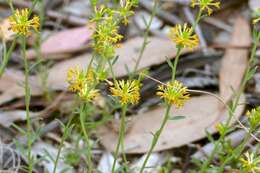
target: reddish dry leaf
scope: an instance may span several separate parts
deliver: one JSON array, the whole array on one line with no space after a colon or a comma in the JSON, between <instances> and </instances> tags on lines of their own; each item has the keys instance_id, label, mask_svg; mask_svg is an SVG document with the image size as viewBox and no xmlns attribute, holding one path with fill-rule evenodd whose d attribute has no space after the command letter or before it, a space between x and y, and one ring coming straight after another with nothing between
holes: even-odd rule
<instances>
[{"instance_id":1,"label":"reddish dry leaf","mask_svg":"<svg viewBox=\"0 0 260 173\"><path fill-rule=\"evenodd\" d=\"M41 53L45 58L52 57L61 58L64 56L54 56L53 55L54 54L58 54L71 53L82 49L90 39L91 35L93 34L93 30L91 30L86 26L82 27L76 28L61 31L51 36L45 41L43 43L41 49ZM35 58L36 54L34 50L30 50L27 52L28 58L32 59ZM51 55L53 56L49 56L45 56L47 55Z\"/></svg>"},{"instance_id":2,"label":"reddish dry leaf","mask_svg":"<svg viewBox=\"0 0 260 173\"><path fill-rule=\"evenodd\" d=\"M154 151L158 151L181 146L203 138L206 136L205 129L212 133L216 132L215 125L219 122L226 120L228 116L228 112L224 107L222 102L211 96L202 96L198 97L194 97L189 100L182 109L175 109L171 110L171 116L185 116L186 119L175 121L168 121L166 126L163 131L156 146ZM158 130L163 118L165 107L159 107L154 110L150 110L144 113L134 116L131 123L132 125L125 137L126 153L142 153L147 152L151 144L153 137L150 132L154 133ZM227 101L232 99L232 94L229 89L231 85L235 90L233 91L237 92L244 74L245 68L247 64L247 56L248 52L247 50L233 49L228 49L224 57L220 74L220 95ZM239 17L236 21L234 27L234 33L232 37L231 44L235 43L241 46L249 46L251 39L249 26L245 19ZM102 143L108 151L114 151L118 137L118 133L112 130L111 127L103 125L98 128L98 132ZM241 104L234 114L235 116L232 122L234 123L237 118L242 114L245 106ZM239 103L243 103L246 102L244 96L242 96Z\"/></svg>"},{"instance_id":3,"label":"reddish dry leaf","mask_svg":"<svg viewBox=\"0 0 260 173\"><path fill-rule=\"evenodd\" d=\"M249 52L248 49L242 49L228 48L222 60L221 68L220 73L220 95L223 99L226 103L227 102L231 99L233 94L234 94L234 91L238 91L241 82L246 68L247 66L247 60ZM248 24L247 20L241 17L239 17L235 22L234 26L234 30L232 36L232 38L229 44L232 45L236 45L239 47L249 47L251 43L251 36L250 27Z\"/></svg>"}]
</instances>

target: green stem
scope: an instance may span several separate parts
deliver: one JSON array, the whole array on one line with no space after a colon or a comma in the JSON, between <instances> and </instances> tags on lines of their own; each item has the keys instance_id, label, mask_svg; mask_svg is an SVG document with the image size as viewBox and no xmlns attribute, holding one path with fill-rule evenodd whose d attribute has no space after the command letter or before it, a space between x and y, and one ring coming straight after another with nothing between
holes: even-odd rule
<instances>
[{"instance_id":1,"label":"green stem","mask_svg":"<svg viewBox=\"0 0 260 173\"><path fill-rule=\"evenodd\" d=\"M153 139L152 144L148 152L141 168L140 173L143 173L144 170L149 158L152 153L153 150L156 145L161 134L166 124L168 119L169 119L169 114L171 107L171 105L167 105L166 111L164 116L163 121L159 129L154 135Z\"/></svg>"},{"instance_id":2,"label":"green stem","mask_svg":"<svg viewBox=\"0 0 260 173\"><path fill-rule=\"evenodd\" d=\"M89 140L89 136L86 129L85 124L85 106L83 102L80 109L80 121L81 127L84 137L87 147L87 161L88 169L88 173L92 173L93 171L92 159L91 156L92 156L91 151L91 146Z\"/></svg>"},{"instance_id":3,"label":"green stem","mask_svg":"<svg viewBox=\"0 0 260 173\"><path fill-rule=\"evenodd\" d=\"M227 156L220 166L218 168L217 173L223 173L226 165L235 157L241 154L241 153L245 147L246 144L249 140L251 136L250 133L251 133L250 131L244 139L242 143L233 151L232 152L231 156Z\"/></svg>"},{"instance_id":4,"label":"green stem","mask_svg":"<svg viewBox=\"0 0 260 173\"><path fill-rule=\"evenodd\" d=\"M114 159L112 167L112 173L116 172L115 171L116 161L118 157L120 145L121 145L122 149L122 151L121 151L123 156L124 162L127 163L127 161L124 148L124 143L125 127L125 119L127 107L127 105L124 105L122 108L122 114L120 123L119 134L118 142L116 148L115 152Z\"/></svg>"},{"instance_id":5,"label":"green stem","mask_svg":"<svg viewBox=\"0 0 260 173\"><path fill-rule=\"evenodd\" d=\"M16 38L12 43L10 48L9 48L7 52L6 48L6 44L4 41L3 43L4 52L3 50L4 53L3 54L3 60L0 66L0 77L3 75L4 71L9 60L12 52L16 45Z\"/></svg>"},{"instance_id":6,"label":"green stem","mask_svg":"<svg viewBox=\"0 0 260 173\"><path fill-rule=\"evenodd\" d=\"M174 81L176 77L177 65L179 60L179 56L180 58L182 48L180 47L178 47L177 50L176 56L174 61L174 65L171 65L172 69L172 81Z\"/></svg>"},{"instance_id":7,"label":"green stem","mask_svg":"<svg viewBox=\"0 0 260 173\"><path fill-rule=\"evenodd\" d=\"M125 150L124 139L126 130L125 126L126 120L125 121L126 117L127 105L124 105L122 108L123 112L122 114L122 118L125 123L122 123L122 127L121 131L122 129L122 135L123 133L122 137L121 142L122 153L123 159L125 163L126 166L128 162L127 161Z\"/></svg>"},{"instance_id":8,"label":"green stem","mask_svg":"<svg viewBox=\"0 0 260 173\"><path fill-rule=\"evenodd\" d=\"M116 81L116 77L114 73L112 64L110 60L108 58L107 62L108 61L110 71L114 82Z\"/></svg>"},{"instance_id":9,"label":"green stem","mask_svg":"<svg viewBox=\"0 0 260 173\"><path fill-rule=\"evenodd\" d=\"M163 121L159 129L155 134L153 139L152 144L148 152L144 162L141 168L140 173L143 173L144 170L148 160L153 150L156 145L161 134L165 126L167 121L169 118L169 114L171 107L171 105L169 104L167 104L166 113L165 113ZM179 58L181 54L182 47L178 47L177 50L176 56L174 62L174 64L170 64L172 71L172 81L174 81L176 77L177 63L178 65Z\"/></svg>"},{"instance_id":10,"label":"green stem","mask_svg":"<svg viewBox=\"0 0 260 173\"><path fill-rule=\"evenodd\" d=\"M27 146L28 154L27 152L28 164L28 172L31 173L32 173L33 169L33 163L31 153L31 147L32 143L31 138L32 138L31 134L32 128L31 130L30 113L30 94L29 77L29 65L28 60L26 56L26 37L24 36L22 36L22 52L24 63L25 74L25 78L24 85L25 83L24 89L25 87L25 99L26 113L26 117L27 125L26 123L27 131Z\"/></svg>"},{"instance_id":11,"label":"green stem","mask_svg":"<svg viewBox=\"0 0 260 173\"><path fill-rule=\"evenodd\" d=\"M203 10L200 9L195 21L195 22L192 27L192 33L195 29L196 31L196 28L198 24L201 19L203 11Z\"/></svg>"},{"instance_id":12,"label":"green stem","mask_svg":"<svg viewBox=\"0 0 260 173\"><path fill-rule=\"evenodd\" d=\"M154 3L151 16L147 25L146 30L144 34L144 38L142 46L140 52L139 56L136 63L133 71L131 75L131 79L133 77L138 69L140 62L143 56L144 51L148 43L148 38L151 25L154 18L156 14L156 10L158 5L158 0L154 0Z\"/></svg>"},{"instance_id":13,"label":"green stem","mask_svg":"<svg viewBox=\"0 0 260 173\"><path fill-rule=\"evenodd\" d=\"M59 159L60 159L61 151L64 143L68 136L68 133L70 129L70 126L74 116L72 116L67 124L65 128L64 133L61 140L58 150L58 152L54 162L54 166L53 173L56 173L57 168Z\"/></svg>"},{"instance_id":14,"label":"green stem","mask_svg":"<svg viewBox=\"0 0 260 173\"><path fill-rule=\"evenodd\" d=\"M233 115L233 114L237 107L238 106L241 95L245 87L248 80L248 78L247 78L253 65L257 47L257 41L255 41L253 46L250 58L246 70L245 75L241 83L238 93L234 99L234 101L231 108L229 110L229 115L228 119L224 125L224 128L225 130L220 137L216 142L214 145L214 147L209 157L203 164L199 172L200 173L206 173L209 165L212 161L213 160L215 155L219 148L219 146L224 139L228 131ZM259 41L259 38L256 39Z\"/></svg>"}]
</instances>

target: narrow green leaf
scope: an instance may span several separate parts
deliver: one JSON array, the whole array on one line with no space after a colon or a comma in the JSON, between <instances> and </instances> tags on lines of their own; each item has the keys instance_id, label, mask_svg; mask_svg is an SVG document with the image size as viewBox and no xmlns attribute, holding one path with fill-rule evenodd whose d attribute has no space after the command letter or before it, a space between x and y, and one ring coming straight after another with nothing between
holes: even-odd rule
<instances>
[{"instance_id":1,"label":"narrow green leaf","mask_svg":"<svg viewBox=\"0 0 260 173\"><path fill-rule=\"evenodd\" d=\"M184 116L175 116L173 117L169 117L169 120L179 120L187 118Z\"/></svg>"}]
</instances>

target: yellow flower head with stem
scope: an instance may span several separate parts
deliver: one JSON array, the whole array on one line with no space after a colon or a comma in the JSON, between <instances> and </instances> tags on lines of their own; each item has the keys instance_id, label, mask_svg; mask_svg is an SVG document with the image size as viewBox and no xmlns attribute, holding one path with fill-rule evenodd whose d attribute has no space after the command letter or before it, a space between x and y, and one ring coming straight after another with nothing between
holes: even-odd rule
<instances>
[{"instance_id":1,"label":"yellow flower head with stem","mask_svg":"<svg viewBox=\"0 0 260 173\"><path fill-rule=\"evenodd\" d=\"M39 17L37 16L35 16L31 19L29 19L29 11L26 7L26 9L20 10L22 11L16 10L14 14L8 18L9 22L10 22L11 30L16 33L20 35L27 36L31 34L31 30L34 29L32 30L38 31L39 25Z\"/></svg>"},{"instance_id":2,"label":"yellow flower head with stem","mask_svg":"<svg viewBox=\"0 0 260 173\"><path fill-rule=\"evenodd\" d=\"M197 35L193 33L193 28L190 27L185 23L183 26L179 24L178 24L173 28L171 30L169 36L172 40L172 41L176 43L176 47L180 48L189 48L191 49L195 47L199 44L199 39Z\"/></svg>"},{"instance_id":3,"label":"yellow flower head with stem","mask_svg":"<svg viewBox=\"0 0 260 173\"><path fill-rule=\"evenodd\" d=\"M251 153L247 152L245 154L245 158L240 158L240 162L242 165L243 169L252 173L255 173L260 172L260 156L257 157L253 154L255 153Z\"/></svg>"},{"instance_id":4,"label":"yellow flower head with stem","mask_svg":"<svg viewBox=\"0 0 260 173\"><path fill-rule=\"evenodd\" d=\"M183 87L182 83L181 83L176 80L175 81L167 83L166 85L160 85L158 86L158 90L156 94L161 98L168 104L172 104L179 108L183 107L185 102L189 99L189 94L186 87Z\"/></svg>"},{"instance_id":5,"label":"yellow flower head with stem","mask_svg":"<svg viewBox=\"0 0 260 173\"><path fill-rule=\"evenodd\" d=\"M250 111L249 110L246 114L248 118L250 126L251 129L255 129L256 127L260 125L260 106L259 106L255 108Z\"/></svg>"},{"instance_id":6,"label":"yellow flower head with stem","mask_svg":"<svg viewBox=\"0 0 260 173\"><path fill-rule=\"evenodd\" d=\"M134 11L131 10L131 8L137 6L138 2L138 0L120 0L120 7L118 11L119 14L122 19L123 23L123 24L127 25L128 23L128 17L134 14Z\"/></svg>"},{"instance_id":7,"label":"yellow flower head with stem","mask_svg":"<svg viewBox=\"0 0 260 173\"><path fill-rule=\"evenodd\" d=\"M220 8L220 2L215 2L215 0L193 0L191 1L191 5L194 9L195 6L199 6L202 11L207 11L208 15L210 15L214 12L213 11L212 7L219 8Z\"/></svg>"},{"instance_id":8,"label":"yellow flower head with stem","mask_svg":"<svg viewBox=\"0 0 260 173\"><path fill-rule=\"evenodd\" d=\"M77 66L74 68L69 68L68 72L67 73L67 81L69 85L68 90L74 92L76 92L81 91L85 84L85 83L92 84L95 80L94 73L93 69L89 69L86 73Z\"/></svg>"},{"instance_id":9,"label":"yellow flower head with stem","mask_svg":"<svg viewBox=\"0 0 260 173\"><path fill-rule=\"evenodd\" d=\"M110 90L113 96L118 97L119 97L120 101L121 104L124 105L129 103L133 104L137 104L139 102L140 98L140 85L141 85L139 81L135 80L130 80L124 81L126 80L122 80L120 81L116 81L114 82L114 86L110 87Z\"/></svg>"},{"instance_id":10,"label":"yellow flower head with stem","mask_svg":"<svg viewBox=\"0 0 260 173\"><path fill-rule=\"evenodd\" d=\"M82 100L90 102L94 100L98 95L99 97L99 90L91 87L88 83L84 83L83 87L81 89L78 93L79 96Z\"/></svg>"},{"instance_id":11,"label":"yellow flower head with stem","mask_svg":"<svg viewBox=\"0 0 260 173\"><path fill-rule=\"evenodd\" d=\"M81 70L77 65L75 68L70 68L68 71L67 77L67 81L69 85L68 90L74 92L76 92L81 99L85 101L92 101L93 99L99 95L99 90L95 89L95 75L93 69L91 68L85 72L86 71Z\"/></svg>"}]
</instances>

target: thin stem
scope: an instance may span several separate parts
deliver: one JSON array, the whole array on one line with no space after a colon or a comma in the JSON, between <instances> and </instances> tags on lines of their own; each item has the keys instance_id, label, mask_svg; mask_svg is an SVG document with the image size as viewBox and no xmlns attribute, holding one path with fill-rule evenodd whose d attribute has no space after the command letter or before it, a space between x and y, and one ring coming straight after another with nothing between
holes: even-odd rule
<instances>
[{"instance_id":1,"label":"thin stem","mask_svg":"<svg viewBox=\"0 0 260 173\"><path fill-rule=\"evenodd\" d=\"M112 173L116 172L115 171L116 161L118 157L120 145L122 147L122 151L120 152L122 152L124 161L127 163L127 162L124 150L124 143L125 127L125 119L127 107L127 105L123 105L122 110L122 114L120 123L119 134L118 142L116 148L114 156L114 159L112 167Z\"/></svg>"},{"instance_id":2,"label":"thin stem","mask_svg":"<svg viewBox=\"0 0 260 173\"><path fill-rule=\"evenodd\" d=\"M192 31L196 30L196 28L198 24L201 19L203 11L203 10L200 9L195 21L195 22L192 27Z\"/></svg>"},{"instance_id":3,"label":"thin stem","mask_svg":"<svg viewBox=\"0 0 260 173\"><path fill-rule=\"evenodd\" d=\"M182 48L180 47L178 47L177 50L176 56L174 61L174 65L170 67L172 67L172 81L174 81L176 77L177 66L181 52Z\"/></svg>"},{"instance_id":4,"label":"thin stem","mask_svg":"<svg viewBox=\"0 0 260 173\"><path fill-rule=\"evenodd\" d=\"M246 143L249 141L250 137L250 133L248 133L246 137L244 139L242 143L233 151L232 152L231 156L227 156L220 166L218 168L217 173L223 173L224 171L225 166L235 157L241 154L241 153L245 147Z\"/></svg>"},{"instance_id":5,"label":"thin stem","mask_svg":"<svg viewBox=\"0 0 260 173\"><path fill-rule=\"evenodd\" d=\"M3 60L0 66L0 77L3 75L4 71L9 60L12 52L16 45L16 39L14 40L13 41L10 48L9 48L7 52L6 48L6 44L7 43L3 42L3 47L4 51L2 52L4 52L3 56Z\"/></svg>"},{"instance_id":6,"label":"thin stem","mask_svg":"<svg viewBox=\"0 0 260 173\"><path fill-rule=\"evenodd\" d=\"M126 129L125 127L126 119L125 121L126 117L127 105L124 105L122 108L123 112L122 113L122 119L124 120L121 120L125 122L123 123L122 124L122 130L121 128L122 132L123 136L122 134L121 145L121 146L122 152L121 150L123 158L123 159L126 165L127 165L128 162L127 161L125 150L124 141L125 133Z\"/></svg>"},{"instance_id":7,"label":"thin stem","mask_svg":"<svg viewBox=\"0 0 260 173\"><path fill-rule=\"evenodd\" d=\"M153 151L154 147L155 147L162 132L166 124L168 119L169 119L169 114L171 107L171 105L167 105L166 111L164 116L163 121L159 129L154 135L153 139L152 144L147 154L142 166L140 170L140 173L143 173L144 170L149 158Z\"/></svg>"},{"instance_id":8,"label":"thin stem","mask_svg":"<svg viewBox=\"0 0 260 173\"><path fill-rule=\"evenodd\" d=\"M80 121L81 127L84 137L87 147L87 161L88 169L88 173L92 173L93 171L92 159L91 156L92 156L91 152L91 148L89 140L89 136L86 129L85 124L85 107L84 103L82 103L80 109Z\"/></svg>"},{"instance_id":9,"label":"thin stem","mask_svg":"<svg viewBox=\"0 0 260 173\"><path fill-rule=\"evenodd\" d=\"M65 127L64 133L61 140L58 150L58 152L55 159L54 164L54 166L53 173L56 173L57 168L59 159L60 159L61 151L64 143L68 136L68 135L70 128L71 122L74 116L72 116L69 121Z\"/></svg>"},{"instance_id":10,"label":"thin stem","mask_svg":"<svg viewBox=\"0 0 260 173\"><path fill-rule=\"evenodd\" d=\"M144 162L141 168L140 173L143 173L144 170L148 160L153 150L156 145L161 134L165 126L167 121L169 118L169 114L171 107L171 105L167 104L166 113L165 113L163 121L159 129L155 134L153 139L152 144L148 152ZM181 54L182 47L178 47L177 50L176 56L174 61L174 65L172 64L170 64L172 71L172 81L174 81L176 77L177 63L178 65L179 58Z\"/></svg>"},{"instance_id":11,"label":"thin stem","mask_svg":"<svg viewBox=\"0 0 260 173\"><path fill-rule=\"evenodd\" d=\"M156 10L158 5L158 0L154 0L154 3L151 16L148 23L146 27L146 30L144 34L144 38L142 46L140 52L139 56L137 60L133 71L131 75L131 77L133 77L138 69L138 67L143 56L144 51L148 43L148 38L151 25L154 18L156 14Z\"/></svg>"},{"instance_id":12,"label":"thin stem","mask_svg":"<svg viewBox=\"0 0 260 173\"><path fill-rule=\"evenodd\" d=\"M26 113L26 117L27 125L26 123L27 131L27 146L28 154L27 152L28 164L28 172L31 173L32 173L33 169L33 163L31 153L31 147L32 143L31 138L32 138L31 134L32 128L31 130L30 113L30 94L29 77L29 65L28 60L26 56L26 37L24 36L22 36L22 53L24 62L25 76L25 82L24 80L25 87L24 85L25 91L25 99Z\"/></svg>"},{"instance_id":13,"label":"thin stem","mask_svg":"<svg viewBox=\"0 0 260 173\"><path fill-rule=\"evenodd\" d=\"M110 71L114 82L116 81L116 77L114 73L113 67L111 62L108 58L107 62L108 61Z\"/></svg>"}]
</instances>

